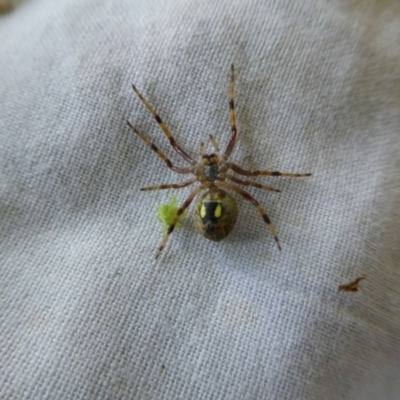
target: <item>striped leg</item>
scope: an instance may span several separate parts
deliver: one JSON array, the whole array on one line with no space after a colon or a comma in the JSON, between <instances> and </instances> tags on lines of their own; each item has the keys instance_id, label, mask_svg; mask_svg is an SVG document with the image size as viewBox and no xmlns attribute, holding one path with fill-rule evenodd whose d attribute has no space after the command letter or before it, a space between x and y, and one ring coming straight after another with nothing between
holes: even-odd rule
<instances>
[{"instance_id":1,"label":"striped leg","mask_svg":"<svg viewBox=\"0 0 400 400\"><path fill-rule=\"evenodd\" d=\"M280 190L254 182L242 180L233 175L230 174L226 174L226 178L231 181L232 181L241 185L248 186L256 187L257 188L275 192L280 192Z\"/></svg>"},{"instance_id":2,"label":"striped leg","mask_svg":"<svg viewBox=\"0 0 400 400\"><path fill-rule=\"evenodd\" d=\"M261 215L264 221L268 226L274 238L279 249L280 250L282 249L281 248L279 240L274 227L272 223L267 215L265 211L257 201L247 192L243 190L235 185L229 183L221 182L223 183L218 183L218 185L217 186L232 190L240 194L242 197L251 202Z\"/></svg>"},{"instance_id":3,"label":"striped leg","mask_svg":"<svg viewBox=\"0 0 400 400\"><path fill-rule=\"evenodd\" d=\"M177 189L182 188L189 186L199 180L198 179L196 176L195 178L193 178L184 182L177 184L166 184L148 187L142 188L139 190L143 191L160 190L173 188Z\"/></svg>"},{"instance_id":4,"label":"striped leg","mask_svg":"<svg viewBox=\"0 0 400 400\"><path fill-rule=\"evenodd\" d=\"M261 170L255 171L250 171L243 169L237 165L233 163L227 163L228 167L238 174L246 176L257 176L261 175L268 176L272 176L293 177L307 177L313 175L310 173L301 174L291 173L285 173L277 171L259 171Z\"/></svg>"},{"instance_id":5,"label":"striped leg","mask_svg":"<svg viewBox=\"0 0 400 400\"><path fill-rule=\"evenodd\" d=\"M166 164L169 168L175 172L182 174L188 174L192 172L191 168L183 168L174 166L164 153L160 150L148 139L132 125L131 125L129 121L127 121L128 126L150 147Z\"/></svg>"},{"instance_id":6,"label":"striped leg","mask_svg":"<svg viewBox=\"0 0 400 400\"><path fill-rule=\"evenodd\" d=\"M235 146L237 139L237 138L236 115L234 101L234 67L232 63L231 68L231 73L230 96L229 104L230 108L230 117L232 134L227 146L227 147L223 156L223 160L227 160L230 156Z\"/></svg>"},{"instance_id":7,"label":"striped leg","mask_svg":"<svg viewBox=\"0 0 400 400\"><path fill-rule=\"evenodd\" d=\"M155 119L167 137L171 145L175 150L179 154L187 161L194 166L196 164L195 160L189 155L179 146L177 144L171 133L165 124L149 103L147 102L133 84L132 86L133 90L138 96Z\"/></svg>"},{"instance_id":8,"label":"striped leg","mask_svg":"<svg viewBox=\"0 0 400 400\"><path fill-rule=\"evenodd\" d=\"M211 182L206 182L206 183L197 188L193 191L192 192L183 204L181 208L177 211L177 213L168 229L168 230L164 237L158 250L155 258L157 259L160 255L166 244L168 240L170 235L173 231L180 217L183 213L189 206L195 197L202 191L208 188L211 184Z\"/></svg>"}]
</instances>

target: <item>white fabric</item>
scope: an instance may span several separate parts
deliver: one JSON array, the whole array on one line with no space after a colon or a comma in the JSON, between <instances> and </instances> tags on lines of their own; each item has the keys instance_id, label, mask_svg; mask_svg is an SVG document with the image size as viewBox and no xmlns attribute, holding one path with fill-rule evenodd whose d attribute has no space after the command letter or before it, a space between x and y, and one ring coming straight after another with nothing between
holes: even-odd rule
<instances>
[{"instance_id":1,"label":"white fabric","mask_svg":"<svg viewBox=\"0 0 400 400\"><path fill-rule=\"evenodd\" d=\"M400 23L398 0L356 2L304 0L237 1L126 1L29 0L0 18L0 208L1 212L0 267L0 398L5 399L340 399L400 399L400 248L400 158ZM314 173L311 178L256 178L260 182L281 189L282 194L248 189L265 208L277 230L283 248L280 253L255 207L236 195L240 210L237 226L227 239L216 244L200 237L190 216L172 236L159 260L153 259L163 236L155 209L176 194L181 204L192 189L140 193L140 187L184 181L187 177L174 174L126 125L127 118L180 166L185 165L130 87L133 82L159 113L184 149L197 157L199 144L213 134L224 149L230 136L228 99L231 62L236 68L236 100L239 141L231 159L246 168ZM364 273L370 274L358 293L337 293L337 287Z\"/></svg>"}]
</instances>

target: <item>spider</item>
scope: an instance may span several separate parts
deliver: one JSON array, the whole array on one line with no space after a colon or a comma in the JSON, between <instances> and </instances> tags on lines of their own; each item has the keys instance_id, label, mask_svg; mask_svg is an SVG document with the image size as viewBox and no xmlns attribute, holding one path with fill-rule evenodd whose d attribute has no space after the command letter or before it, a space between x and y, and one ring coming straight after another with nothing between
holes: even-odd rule
<instances>
[{"instance_id":1,"label":"spider","mask_svg":"<svg viewBox=\"0 0 400 400\"><path fill-rule=\"evenodd\" d=\"M128 125L165 163L172 171L183 175L194 174L192 178L181 183L165 184L143 188L142 191L162 190L174 188L179 189L184 188L198 182L200 186L193 190L183 204L178 210L163 239L156 254L156 259L159 257L176 225L179 219L192 202L195 197L202 192L206 191L199 199L195 205L194 216L196 224L201 234L208 239L215 241L220 241L230 233L236 222L238 211L235 200L224 189L236 192L253 205L260 214L270 230L280 251L281 246L273 224L260 204L246 191L231 182L245 186L250 186L274 192L280 192L280 190L251 181L243 180L229 172L230 170L235 173L246 177L267 176L296 177L306 177L312 175L308 173L287 173L263 170L249 171L229 161L237 140L236 115L234 101L234 67L232 63L231 68L230 97L229 102L230 111L231 135L225 151L221 154L219 147L214 136L210 135L210 141L216 152L206 155L204 143L200 143L200 148L198 162L194 159L177 144L171 133L163 121L134 85L132 85L133 90L155 119L165 134L173 148L189 165L185 167L175 166L163 152L140 132L127 120Z\"/></svg>"}]
</instances>

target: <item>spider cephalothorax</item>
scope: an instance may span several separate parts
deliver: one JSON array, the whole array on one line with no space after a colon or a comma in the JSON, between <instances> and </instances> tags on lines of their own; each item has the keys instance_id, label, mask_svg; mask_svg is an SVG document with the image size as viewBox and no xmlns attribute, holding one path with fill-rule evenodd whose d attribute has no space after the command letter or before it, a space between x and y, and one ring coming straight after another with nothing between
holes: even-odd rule
<instances>
[{"instance_id":1,"label":"spider cephalothorax","mask_svg":"<svg viewBox=\"0 0 400 400\"><path fill-rule=\"evenodd\" d=\"M219 158L217 154L213 153L209 155L203 155L202 160L202 171L206 178L212 182L214 182L217 178L220 172L219 165Z\"/></svg>"},{"instance_id":2,"label":"spider cephalothorax","mask_svg":"<svg viewBox=\"0 0 400 400\"><path fill-rule=\"evenodd\" d=\"M281 250L280 242L271 221L262 207L250 194L234 184L227 181L246 186L250 186L270 191L279 192L279 190L251 181L243 180L227 172L230 170L240 175L251 177L262 175L270 176L304 177L312 175L308 173L304 174L284 173L277 171L252 171L246 170L228 160L235 146L237 139L236 117L234 102L234 68L232 64L231 70L230 101L229 99L231 127L232 133L225 151L221 156L219 147L214 137L210 135L211 142L216 152L211 154L204 154L204 143L200 143L200 155L198 163L179 146L164 123L151 106L132 84L132 88L156 120L167 137L171 145L191 166L185 167L174 166L167 156L152 143L132 125L127 121L129 126L166 164L170 169L179 174L194 174L193 178L181 183L159 185L140 189L145 191L175 188L183 188L198 182L200 186L194 189L178 211L167 231L157 252L156 259L160 255L169 237L181 216L200 192L207 190L196 203L194 213L196 224L203 236L211 240L220 241L230 233L236 222L238 211L235 200L224 189L232 190L250 202L258 211L269 228L279 249Z\"/></svg>"}]
</instances>

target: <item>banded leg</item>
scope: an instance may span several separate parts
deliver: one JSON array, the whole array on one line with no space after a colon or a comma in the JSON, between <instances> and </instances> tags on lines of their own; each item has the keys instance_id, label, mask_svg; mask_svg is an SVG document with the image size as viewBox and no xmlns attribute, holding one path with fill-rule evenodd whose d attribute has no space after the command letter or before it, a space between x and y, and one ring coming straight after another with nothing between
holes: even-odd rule
<instances>
[{"instance_id":1,"label":"banded leg","mask_svg":"<svg viewBox=\"0 0 400 400\"><path fill-rule=\"evenodd\" d=\"M140 132L132 125L131 125L129 121L127 121L128 126L154 151L166 164L168 168L169 168L175 172L182 174L188 174L192 172L191 168L187 168L177 167L172 164L172 163L164 153L160 150L145 136Z\"/></svg>"},{"instance_id":2,"label":"banded leg","mask_svg":"<svg viewBox=\"0 0 400 400\"><path fill-rule=\"evenodd\" d=\"M247 192L233 184L222 182L217 185L217 186L232 190L240 194L242 197L251 202L261 215L264 221L268 226L274 238L279 250L281 250L281 247L277 234L273 225L266 213L265 211L257 201Z\"/></svg>"},{"instance_id":3,"label":"banded leg","mask_svg":"<svg viewBox=\"0 0 400 400\"><path fill-rule=\"evenodd\" d=\"M134 91L155 119L167 137L171 145L175 150L179 154L187 161L194 166L196 164L195 160L180 147L176 142L171 133L165 124L149 103L147 102L133 84L132 87Z\"/></svg>"},{"instance_id":4,"label":"banded leg","mask_svg":"<svg viewBox=\"0 0 400 400\"><path fill-rule=\"evenodd\" d=\"M193 178L184 182L177 184L166 184L148 187L142 188L139 190L143 191L160 190L173 188L177 189L182 188L189 186L199 180L197 178L196 176L195 178Z\"/></svg>"},{"instance_id":5,"label":"banded leg","mask_svg":"<svg viewBox=\"0 0 400 400\"><path fill-rule=\"evenodd\" d=\"M242 180L233 175L229 174L226 174L226 178L231 181L232 181L241 185L248 186L256 187L257 188L275 192L281 192L280 190L254 182Z\"/></svg>"},{"instance_id":6,"label":"banded leg","mask_svg":"<svg viewBox=\"0 0 400 400\"><path fill-rule=\"evenodd\" d=\"M227 147L223 156L223 160L226 161L230 156L235 146L237 139L237 138L236 115L234 101L234 67L232 63L231 68L231 73L230 96L229 104L230 108L230 114L231 128L232 134L227 146Z\"/></svg>"},{"instance_id":7,"label":"banded leg","mask_svg":"<svg viewBox=\"0 0 400 400\"><path fill-rule=\"evenodd\" d=\"M160 255L166 244L168 240L170 235L173 231L180 217L183 213L189 206L195 197L203 190L208 188L211 184L211 182L207 182L202 185L194 190L189 196L178 211L167 231L159 247L155 258L157 259Z\"/></svg>"},{"instance_id":8,"label":"banded leg","mask_svg":"<svg viewBox=\"0 0 400 400\"><path fill-rule=\"evenodd\" d=\"M262 170L252 171L246 170L237 165L233 163L227 163L228 167L238 174L246 176L258 176L262 175L267 176L272 176L293 177L307 177L313 175L310 173L301 174L293 173L287 173L276 171L272 171Z\"/></svg>"}]
</instances>

